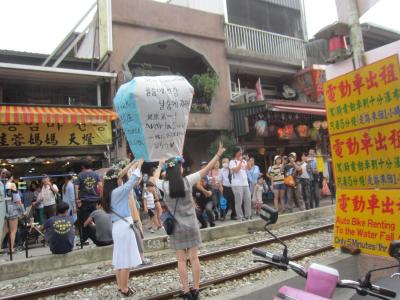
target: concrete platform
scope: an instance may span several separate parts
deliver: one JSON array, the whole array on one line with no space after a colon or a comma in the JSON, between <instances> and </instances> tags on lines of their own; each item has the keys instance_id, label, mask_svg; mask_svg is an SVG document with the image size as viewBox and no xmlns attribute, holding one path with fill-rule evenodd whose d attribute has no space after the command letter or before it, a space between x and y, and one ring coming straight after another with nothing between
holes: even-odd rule
<instances>
[{"instance_id":1,"label":"concrete platform","mask_svg":"<svg viewBox=\"0 0 400 300\"><path fill-rule=\"evenodd\" d=\"M112 246L102 247L96 247L92 245L81 249L77 249L65 255L54 255L50 253L47 247L43 247L30 250L31 257L25 259L25 252L16 253L13 262L7 261L7 256L3 255L0 259L4 260L0 264L0 280L4 280L26 276L34 272L37 273L68 267L110 260L112 256ZM243 222L237 221L230 221L218 222L216 227L201 230L203 243L204 242L246 234L257 231L262 231L265 224L260 218L255 219ZM335 212L335 205L327 205L317 209L281 215L276 226L286 226L312 219L331 217ZM163 230L153 234L146 231L144 240L145 252L149 252L168 249L168 237Z\"/></svg>"}]
</instances>

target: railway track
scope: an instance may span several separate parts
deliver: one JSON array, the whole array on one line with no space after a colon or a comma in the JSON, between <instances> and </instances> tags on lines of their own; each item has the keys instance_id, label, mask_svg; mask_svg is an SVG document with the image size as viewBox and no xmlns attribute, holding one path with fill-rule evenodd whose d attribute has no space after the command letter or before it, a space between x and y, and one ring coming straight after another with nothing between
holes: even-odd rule
<instances>
[{"instance_id":1,"label":"railway track","mask_svg":"<svg viewBox=\"0 0 400 300\"><path fill-rule=\"evenodd\" d=\"M40 289L28 292L0 297L0 300L27 299L33 299L65 293L91 287L98 286L105 283L115 282L115 275L109 275L101 276L56 286L49 288ZM200 261L204 261L216 259L220 257L239 253L257 247L266 246L277 241L272 238L259 241L222 249L201 254L199 256ZM253 267L233 274L208 280L201 283L201 288L203 289L213 285L218 284L254 273L260 272L270 267L267 265ZM176 268L178 263L175 260L136 269L130 272L130 277L139 276ZM281 236L281 240L289 240L333 228L333 224L328 224L298 232ZM142 298L142 300L154 300L169 299L180 294L182 290L172 290L164 293ZM321 253L333 249L333 246L325 246L314 250L301 253L290 258L294 260Z\"/></svg>"}]
</instances>

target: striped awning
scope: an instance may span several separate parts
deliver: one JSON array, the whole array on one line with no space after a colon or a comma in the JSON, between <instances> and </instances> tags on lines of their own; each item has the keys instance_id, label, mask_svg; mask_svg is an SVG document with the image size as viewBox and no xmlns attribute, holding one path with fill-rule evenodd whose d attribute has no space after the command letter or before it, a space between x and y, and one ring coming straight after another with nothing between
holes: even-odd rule
<instances>
[{"instance_id":1,"label":"striped awning","mask_svg":"<svg viewBox=\"0 0 400 300\"><path fill-rule=\"evenodd\" d=\"M30 123L39 124L43 123L58 124L102 124L117 119L118 117L115 111L111 109L97 108L83 108L61 107L50 107L28 106L8 106L0 105L0 124L17 123Z\"/></svg>"}]
</instances>

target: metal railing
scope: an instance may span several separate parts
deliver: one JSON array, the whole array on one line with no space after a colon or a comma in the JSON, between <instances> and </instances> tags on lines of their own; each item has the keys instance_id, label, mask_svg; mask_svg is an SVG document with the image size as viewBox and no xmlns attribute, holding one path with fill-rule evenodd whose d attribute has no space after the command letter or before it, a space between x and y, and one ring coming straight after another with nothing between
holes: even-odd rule
<instances>
[{"instance_id":1,"label":"metal railing","mask_svg":"<svg viewBox=\"0 0 400 300\"><path fill-rule=\"evenodd\" d=\"M299 39L270 32L260 30L235 24L225 23L225 30L226 46L229 48L240 49L271 56L293 59L300 63L306 60L305 42L301 39Z\"/></svg>"}]
</instances>

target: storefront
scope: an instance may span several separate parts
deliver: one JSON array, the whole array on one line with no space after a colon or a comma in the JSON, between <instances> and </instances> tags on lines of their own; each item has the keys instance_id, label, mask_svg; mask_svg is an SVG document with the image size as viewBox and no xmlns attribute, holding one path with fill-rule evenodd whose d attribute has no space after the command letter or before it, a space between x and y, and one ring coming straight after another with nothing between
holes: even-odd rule
<instances>
[{"instance_id":1,"label":"storefront","mask_svg":"<svg viewBox=\"0 0 400 300\"><path fill-rule=\"evenodd\" d=\"M271 164L275 155L286 155L292 152L296 152L300 158L301 152L308 152L309 148L314 148L318 149L326 160L328 160L330 151L329 144L325 109L319 105L308 103L302 103L297 101L279 100L267 100L241 106L239 105L231 107L233 115L235 134L239 143L245 150L250 155L254 156L259 166L264 170Z\"/></svg>"},{"instance_id":2,"label":"storefront","mask_svg":"<svg viewBox=\"0 0 400 300\"><path fill-rule=\"evenodd\" d=\"M45 173L52 174L62 173L79 170L80 161L85 158L90 158L97 168L107 164L110 154L109 146L113 144L112 133L112 121L116 119L117 115L112 109L100 108L47 107L39 106L23 106L1 105L0 110L0 154L1 160L0 165L9 169L17 176L37 175Z\"/></svg>"}]
</instances>

